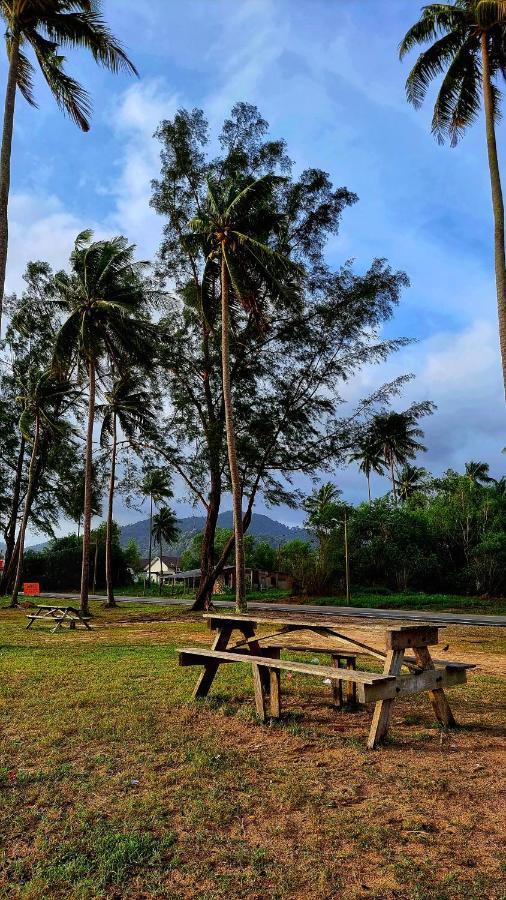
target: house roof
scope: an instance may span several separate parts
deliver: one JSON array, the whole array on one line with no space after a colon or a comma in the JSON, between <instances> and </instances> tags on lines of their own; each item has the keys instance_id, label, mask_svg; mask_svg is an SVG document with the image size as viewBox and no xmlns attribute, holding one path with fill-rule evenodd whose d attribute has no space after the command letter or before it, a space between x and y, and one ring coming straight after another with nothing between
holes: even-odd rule
<instances>
[{"instance_id":1,"label":"house roof","mask_svg":"<svg viewBox=\"0 0 506 900\"><path fill-rule=\"evenodd\" d=\"M162 561L164 565L176 567L179 566L180 558L176 556L172 556L162 555ZM150 559L146 558L141 559L141 564L143 568L147 569L149 565L149 560ZM152 557L151 562L151 566L160 559L159 555L157 555Z\"/></svg>"}]
</instances>

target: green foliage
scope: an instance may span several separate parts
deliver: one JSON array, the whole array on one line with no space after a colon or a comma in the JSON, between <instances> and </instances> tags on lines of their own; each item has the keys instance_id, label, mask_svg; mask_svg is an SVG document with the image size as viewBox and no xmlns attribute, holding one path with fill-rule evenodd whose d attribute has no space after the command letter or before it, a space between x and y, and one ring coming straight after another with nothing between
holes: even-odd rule
<instances>
[{"instance_id":1,"label":"green foliage","mask_svg":"<svg viewBox=\"0 0 506 900\"><path fill-rule=\"evenodd\" d=\"M82 539L73 534L66 537L53 540L48 546L39 551L27 550L24 557L23 580L40 582L42 591L59 591L78 590L80 585L81 571ZM90 586L95 580L95 547L98 540L98 550L96 580L97 590L105 587L105 523L91 533ZM119 546L119 527L114 522L112 552L112 564L114 585L128 584L130 579L128 568L130 564L128 555Z\"/></svg>"},{"instance_id":2,"label":"green foliage","mask_svg":"<svg viewBox=\"0 0 506 900\"><path fill-rule=\"evenodd\" d=\"M141 572L143 568L139 548L137 542L132 537L123 552L125 563L129 569L131 569L134 574Z\"/></svg>"}]
</instances>

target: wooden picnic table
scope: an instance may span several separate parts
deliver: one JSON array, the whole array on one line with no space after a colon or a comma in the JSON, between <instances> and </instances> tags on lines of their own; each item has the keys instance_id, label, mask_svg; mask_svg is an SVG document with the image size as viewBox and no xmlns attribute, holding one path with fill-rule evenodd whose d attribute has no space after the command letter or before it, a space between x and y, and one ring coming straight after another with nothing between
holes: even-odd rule
<instances>
[{"instance_id":1,"label":"wooden picnic table","mask_svg":"<svg viewBox=\"0 0 506 900\"><path fill-rule=\"evenodd\" d=\"M210 613L204 615L211 630L217 632L211 647L179 648L179 663L183 666L204 666L193 692L193 698L202 698L208 694L220 665L237 661L252 666L256 708L262 722L267 718L267 702L273 719L281 715L281 696L280 673L286 671L318 676L331 685L337 705L342 705L342 687L344 683L348 701L364 704L374 701L375 705L367 745L371 749L377 747L387 735L393 704L397 696L427 692L437 720L445 727L453 727L456 723L443 689L467 682L466 670L474 665L432 658L429 647L437 645L439 626L431 624L387 627L384 632L385 651L367 644L346 632L343 622L329 615L310 616L293 614L248 613L234 614ZM328 666L280 658L282 650L329 654L332 664ZM357 653L383 661L382 673L356 669ZM258 627L271 626L268 635L258 633ZM241 639L231 644L233 632L239 632Z\"/></svg>"},{"instance_id":2,"label":"wooden picnic table","mask_svg":"<svg viewBox=\"0 0 506 900\"><path fill-rule=\"evenodd\" d=\"M43 604L39 604L35 612L27 613L28 622L27 629L31 628L34 621L41 621L45 624L55 624L50 633L55 632L61 628L67 627L71 630L75 630L77 627L82 626L91 632L91 629L88 623L90 617L82 614L79 609L72 606L59 606Z\"/></svg>"}]
</instances>

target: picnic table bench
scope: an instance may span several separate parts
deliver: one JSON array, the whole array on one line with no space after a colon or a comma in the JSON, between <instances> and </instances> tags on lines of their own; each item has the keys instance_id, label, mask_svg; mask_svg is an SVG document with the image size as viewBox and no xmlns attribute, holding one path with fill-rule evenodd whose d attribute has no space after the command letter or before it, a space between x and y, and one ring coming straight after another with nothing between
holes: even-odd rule
<instances>
[{"instance_id":1,"label":"picnic table bench","mask_svg":"<svg viewBox=\"0 0 506 900\"><path fill-rule=\"evenodd\" d=\"M342 623L324 615L309 619L306 615L232 614L209 613L204 616L211 630L217 632L211 647L188 647L179 649L179 665L184 666L204 666L193 692L193 698L204 698L210 689L220 665L239 662L251 666L257 714L263 722L267 717L267 704L271 718L279 718L281 714L281 672L286 671L315 676L331 684L335 701L342 706L342 689L344 684L348 702L364 704L375 702L372 722L367 743L368 748L373 749L383 741L387 733L394 701L398 696L428 692L437 721L448 728L456 724L443 689L466 682L466 671L474 665L432 658L428 647L438 644L439 625L398 626L386 628L384 652L342 632ZM281 659L281 650L329 654L333 665L325 665ZM382 673L356 670L356 657L359 653L383 661ZM257 633L258 626L274 626L276 632L263 636ZM229 644L234 630L242 634L242 640ZM296 640L305 634L305 641Z\"/></svg>"},{"instance_id":2,"label":"picnic table bench","mask_svg":"<svg viewBox=\"0 0 506 900\"><path fill-rule=\"evenodd\" d=\"M50 624L55 626L50 630L52 634L61 628L68 627L71 631L80 626L92 631L88 623L90 617L82 614L79 609L72 606L67 606L63 607L59 606L39 604L35 611L27 614L28 623L26 627L29 629L33 625L34 621L41 621L45 624Z\"/></svg>"}]
</instances>

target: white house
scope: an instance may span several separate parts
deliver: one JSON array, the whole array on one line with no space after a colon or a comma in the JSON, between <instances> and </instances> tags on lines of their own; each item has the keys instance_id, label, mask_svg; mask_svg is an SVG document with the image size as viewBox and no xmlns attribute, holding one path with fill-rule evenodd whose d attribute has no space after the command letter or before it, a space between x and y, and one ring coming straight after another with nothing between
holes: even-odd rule
<instances>
[{"instance_id":1,"label":"white house","mask_svg":"<svg viewBox=\"0 0 506 900\"><path fill-rule=\"evenodd\" d=\"M142 559L142 570L138 577L138 580L143 580L148 578L149 572L151 582L159 582L161 577L163 583L180 571L180 561L179 557L162 555L162 557L158 556L153 557L149 566L149 559Z\"/></svg>"}]
</instances>

